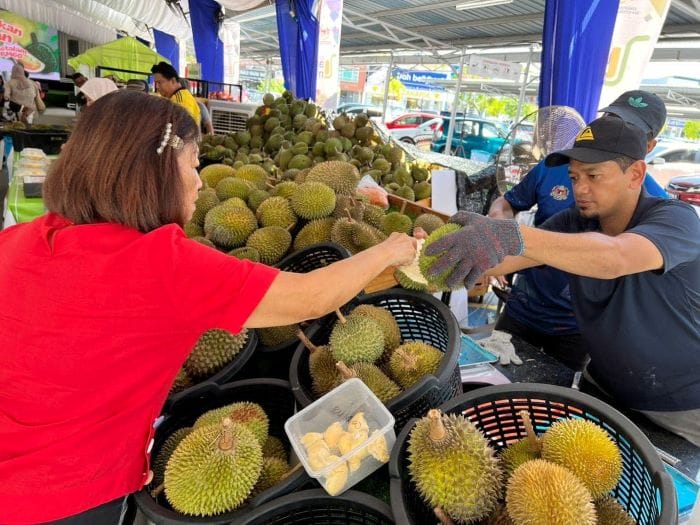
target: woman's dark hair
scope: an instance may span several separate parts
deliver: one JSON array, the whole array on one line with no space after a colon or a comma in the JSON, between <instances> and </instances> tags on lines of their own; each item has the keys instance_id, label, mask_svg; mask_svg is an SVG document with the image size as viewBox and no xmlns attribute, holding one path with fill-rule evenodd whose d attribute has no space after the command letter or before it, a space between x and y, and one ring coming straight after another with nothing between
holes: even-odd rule
<instances>
[{"instance_id":1,"label":"woman's dark hair","mask_svg":"<svg viewBox=\"0 0 700 525\"><path fill-rule=\"evenodd\" d=\"M154 74L159 73L164 77L169 80L174 78L179 79L177 72L173 66L165 62L160 62L152 67L150 72Z\"/></svg>"},{"instance_id":2,"label":"woman's dark hair","mask_svg":"<svg viewBox=\"0 0 700 525\"><path fill-rule=\"evenodd\" d=\"M166 146L160 156L157 151L164 137L167 123L172 123L172 134L179 136L186 144L199 140L199 126L183 108L165 99L133 91L118 91L101 97L91 106L83 110L76 126L49 174L43 188L44 201L47 209L63 216L75 224L111 222L131 227L145 233L169 223L183 224L185 210L182 178L178 168L177 151L171 146Z\"/></svg>"}]
</instances>

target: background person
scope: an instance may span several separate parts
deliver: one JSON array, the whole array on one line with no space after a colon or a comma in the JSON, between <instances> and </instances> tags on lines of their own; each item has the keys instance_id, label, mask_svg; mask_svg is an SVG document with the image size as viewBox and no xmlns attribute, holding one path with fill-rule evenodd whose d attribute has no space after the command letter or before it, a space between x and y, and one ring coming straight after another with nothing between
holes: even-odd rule
<instances>
[{"instance_id":1,"label":"background person","mask_svg":"<svg viewBox=\"0 0 700 525\"><path fill-rule=\"evenodd\" d=\"M162 98L125 90L102 97L84 111L43 186L47 215L0 232L0 296L4 297L0 317L0 381L3 385L0 400L0 524L44 522L72 516L81 523L117 524L124 497L149 483L148 448L157 418L178 371L203 331L217 327L237 334L242 329L286 325L324 315L350 300L388 266L406 264L415 257L416 240L402 234L392 234L386 241L355 256L306 274L286 273L265 265L239 260L185 237L182 227L191 217L202 182L197 172L199 127L183 108Z\"/></svg>"},{"instance_id":2,"label":"background person","mask_svg":"<svg viewBox=\"0 0 700 525\"><path fill-rule=\"evenodd\" d=\"M93 104L96 100L109 93L118 91L117 85L111 80L107 78L97 78L90 79L83 83L79 89L84 94L86 101L86 105L89 106Z\"/></svg>"},{"instance_id":3,"label":"background person","mask_svg":"<svg viewBox=\"0 0 700 525\"><path fill-rule=\"evenodd\" d=\"M587 369L593 381L624 406L642 413L654 422L700 446L700 256L700 220L691 206L680 201L652 197L642 188L646 172L646 135L641 129L613 116L606 116L593 121L578 137L573 148L547 156L546 165L553 166L568 163L576 205L553 216L538 229L521 225L512 220L496 220L463 211L449 219L464 227L426 247L427 255L441 255L430 271L438 274L451 270L447 284L456 285L463 281L467 287L482 274L500 275L539 265L549 265L569 274L573 308L591 361Z\"/></svg>"},{"instance_id":4,"label":"background person","mask_svg":"<svg viewBox=\"0 0 700 525\"><path fill-rule=\"evenodd\" d=\"M165 62L161 62L150 69L154 76L155 88L160 95L185 108L199 126L201 123L201 115L199 106L196 100L189 90L183 87L176 71L173 66Z\"/></svg>"},{"instance_id":5,"label":"background person","mask_svg":"<svg viewBox=\"0 0 700 525\"><path fill-rule=\"evenodd\" d=\"M581 370L585 364L587 356L572 307L568 275L548 265L523 270L519 272L511 289L505 306L495 326L495 331L509 333L522 339L575 370ZM529 172L520 183L494 201L488 213L489 217L500 219L513 218L515 213L528 210L537 204L537 211L534 218L534 225L539 226L553 215L574 205L574 198L567 165L547 167L543 160ZM666 107L662 100L654 94L646 91L636 90L625 92L609 106L600 110L606 114L613 114L641 128L647 136L647 152L653 150L657 143L656 138L666 122ZM644 187L650 195L666 198L667 194L648 173L644 180ZM512 346L506 339L505 344Z\"/></svg>"},{"instance_id":6,"label":"background person","mask_svg":"<svg viewBox=\"0 0 700 525\"><path fill-rule=\"evenodd\" d=\"M24 68L21 64L17 63L12 66L10 81L5 85L4 98L10 102L10 109L17 115L19 120L26 123L31 123L36 107L37 88L35 82L27 78Z\"/></svg>"}]
</instances>

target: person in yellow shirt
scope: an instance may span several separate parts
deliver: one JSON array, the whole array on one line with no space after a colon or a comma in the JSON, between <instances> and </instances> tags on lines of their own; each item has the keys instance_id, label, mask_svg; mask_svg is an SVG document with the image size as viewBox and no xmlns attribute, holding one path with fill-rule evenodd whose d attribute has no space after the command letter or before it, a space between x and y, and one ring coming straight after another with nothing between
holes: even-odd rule
<instances>
[{"instance_id":1,"label":"person in yellow shirt","mask_svg":"<svg viewBox=\"0 0 700 525\"><path fill-rule=\"evenodd\" d=\"M196 100L192 94L180 84L180 80L176 71L173 66L165 62L161 62L150 68L154 76L156 91L162 96L183 107L193 118L199 127L201 124L201 114L199 106Z\"/></svg>"}]
</instances>

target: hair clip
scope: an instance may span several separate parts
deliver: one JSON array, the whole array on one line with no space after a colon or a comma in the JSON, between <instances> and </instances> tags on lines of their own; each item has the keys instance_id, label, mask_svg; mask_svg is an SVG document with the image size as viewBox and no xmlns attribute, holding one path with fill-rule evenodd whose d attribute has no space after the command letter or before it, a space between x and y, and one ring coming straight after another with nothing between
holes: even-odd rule
<instances>
[{"instance_id":1,"label":"hair clip","mask_svg":"<svg viewBox=\"0 0 700 525\"><path fill-rule=\"evenodd\" d=\"M172 131L172 123L168 122L165 127L165 130L163 138L159 146L156 151L158 155L162 154L166 145L168 145L171 137Z\"/></svg>"}]
</instances>

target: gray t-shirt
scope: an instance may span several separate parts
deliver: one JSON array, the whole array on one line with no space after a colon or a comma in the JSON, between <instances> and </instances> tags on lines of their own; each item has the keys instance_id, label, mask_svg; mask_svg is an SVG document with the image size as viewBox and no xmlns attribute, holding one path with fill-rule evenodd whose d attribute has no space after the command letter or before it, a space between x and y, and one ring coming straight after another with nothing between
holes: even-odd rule
<instances>
[{"instance_id":1,"label":"gray t-shirt","mask_svg":"<svg viewBox=\"0 0 700 525\"><path fill-rule=\"evenodd\" d=\"M643 192L626 232L644 236L658 248L664 259L663 270L644 272L608 280L569 275L573 308L591 359L589 370L594 379L613 396L631 409L657 411L674 411L700 408L700 220L690 205L678 201L655 198ZM575 207L558 213L540 226L551 231L574 233L601 230L598 221L583 218Z\"/></svg>"}]
</instances>

